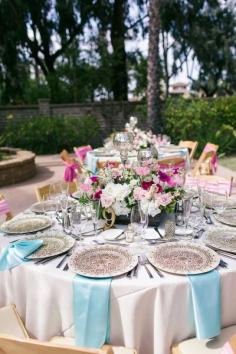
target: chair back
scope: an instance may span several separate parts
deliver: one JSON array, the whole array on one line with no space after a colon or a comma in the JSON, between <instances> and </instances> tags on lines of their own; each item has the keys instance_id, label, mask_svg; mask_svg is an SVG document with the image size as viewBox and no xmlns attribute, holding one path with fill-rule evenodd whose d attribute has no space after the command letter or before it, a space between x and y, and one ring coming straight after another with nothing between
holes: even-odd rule
<instances>
[{"instance_id":1,"label":"chair back","mask_svg":"<svg viewBox=\"0 0 236 354\"><path fill-rule=\"evenodd\" d=\"M196 163L192 173L193 176L196 176L202 174L208 175L212 175L214 171L213 170L212 161L215 157L216 160L216 154L218 150L219 146L211 143L207 143L203 150L201 155Z\"/></svg>"},{"instance_id":2,"label":"chair back","mask_svg":"<svg viewBox=\"0 0 236 354\"><path fill-rule=\"evenodd\" d=\"M179 144L180 147L183 147L188 149L189 150L189 154L190 160L194 158L193 157L196 151L198 144L198 142L196 141L180 141Z\"/></svg>"},{"instance_id":3,"label":"chair back","mask_svg":"<svg viewBox=\"0 0 236 354\"><path fill-rule=\"evenodd\" d=\"M63 162L72 163L76 162L76 159L71 157L66 149L65 149L61 151L60 156L63 161Z\"/></svg>"},{"instance_id":4,"label":"chair back","mask_svg":"<svg viewBox=\"0 0 236 354\"><path fill-rule=\"evenodd\" d=\"M47 199L49 195L50 188L50 184L45 184L47 185L37 186L36 185L35 192L37 200L38 201L42 201L46 198ZM67 183L68 185L68 190L69 194L71 194L77 191L77 184L74 182L61 182L63 183Z\"/></svg>"},{"instance_id":5,"label":"chair back","mask_svg":"<svg viewBox=\"0 0 236 354\"><path fill-rule=\"evenodd\" d=\"M7 221L13 218L13 216L7 203L3 195L1 193L0 196L0 215L5 215L6 219L6 221Z\"/></svg>"},{"instance_id":6,"label":"chair back","mask_svg":"<svg viewBox=\"0 0 236 354\"><path fill-rule=\"evenodd\" d=\"M0 353L3 354L106 354L106 352L101 349L90 349L68 346L64 346L55 344L48 342L42 342L37 340L29 339L18 339L18 338L5 335L0 335Z\"/></svg>"},{"instance_id":7,"label":"chair back","mask_svg":"<svg viewBox=\"0 0 236 354\"><path fill-rule=\"evenodd\" d=\"M168 158L160 160L158 160L158 163L161 169L166 169L174 167L175 168L185 168L186 166L186 162L184 158L180 157L171 157L173 158Z\"/></svg>"},{"instance_id":8,"label":"chair back","mask_svg":"<svg viewBox=\"0 0 236 354\"><path fill-rule=\"evenodd\" d=\"M97 169L103 169L109 167L114 168L118 168L120 166L120 162L118 161L97 161Z\"/></svg>"}]
</instances>

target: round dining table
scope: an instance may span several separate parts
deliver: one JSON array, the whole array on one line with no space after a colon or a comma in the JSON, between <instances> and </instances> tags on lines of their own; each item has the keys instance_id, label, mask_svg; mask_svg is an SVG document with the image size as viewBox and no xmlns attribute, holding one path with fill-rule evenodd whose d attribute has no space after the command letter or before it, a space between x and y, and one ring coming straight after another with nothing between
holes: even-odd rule
<instances>
[{"instance_id":1,"label":"round dining table","mask_svg":"<svg viewBox=\"0 0 236 354\"><path fill-rule=\"evenodd\" d=\"M139 354L170 354L172 345L191 337L195 337L195 332L190 284L186 276L170 274L162 271L164 277L160 277L152 267L148 266L153 278L150 278L144 267L139 265L137 277L130 278L125 275L114 278L111 284L110 307L110 340L112 344L135 348ZM70 269L66 271L56 267L63 256L43 265L37 265L30 261L22 264L12 269L0 272L0 307L13 303L15 304L31 337L46 341L55 336L61 336L74 337L74 325L72 299L73 295L72 283L75 275ZM218 267L221 277L221 299L222 303L221 324L222 328L236 323L236 308L235 304L236 292L236 261L227 257L222 258L229 264L227 269ZM138 245L132 243L126 248L145 253L157 246L142 243ZM17 235L13 236L0 233L0 249L6 246L13 240L26 237ZM77 241L76 247L81 248L89 244L95 244L92 237L87 237L82 241ZM154 228L147 229L147 235L158 237ZM61 230L61 226L56 221L52 228ZM214 225L209 225L208 228L221 226L213 219ZM30 211L26 211L27 215L30 215ZM210 297L204 301L211 301ZM161 225L159 231L163 231ZM125 239L119 242L125 243Z\"/></svg>"}]
</instances>

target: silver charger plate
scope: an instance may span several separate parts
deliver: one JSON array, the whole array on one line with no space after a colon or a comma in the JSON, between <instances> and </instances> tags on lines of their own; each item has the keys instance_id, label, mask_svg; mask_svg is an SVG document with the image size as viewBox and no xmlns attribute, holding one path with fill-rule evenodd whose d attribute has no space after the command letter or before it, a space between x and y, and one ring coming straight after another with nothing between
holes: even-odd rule
<instances>
[{"instance_id":1,"label":"silver charger plate","mask_svg":"<svg viewBox=\"0 0 236 354\"><path fill-rule=\"evenodd\" d=\"M148 256L149 261L156 267L160 269L169 273L177 274L182 275L191 275L205 273L210 271L214 269L219 265L220 259L219 255L217 253L203 245L197 243L180 241L175 243L165 244L158 245L155 250L151 251Z\"/></svg>"},{"instance_id":2,"label":"silver charger plate","mask_svg":"<svg viewBox=\"0 0 236 354\"><path fill-rule=\"evenodd\" d=\"M36 213L40 213L44 212L44 209L47 212L53 211L57 210L57 207L58 203L52 200L46 200L48 201L43 201L35 203L30 207L31 211ZM69 202L68 200L68 208L71 208L74 204L74 202L70 200ZM59 210L61 210L60 207Z\"/></svg>"},{"instance_id":3,"label":"silver charger plate","mask_svg":"<svg viewBox=\"0 0 236 354\"><path fill-rule=\"evenodd\" d=\"M58 255L62 253L66 252L71 249L74 245L75 241L71 236L66 235L61 232L55 231L50 231L39 234L38 234L34 237L28 237L27 240L33 240L38 239L43 240L43 245L33 253L29 256L26 258L31 259L41 259L46 258L52 256Z\"/></svg>"},{"instance_id":4,"label":"silver charger plate","mask_svg":"<svg viewBox=\"0 0 236 354\"><path fill-rule=\"evenodd\" d=\"M52 221L49 217L45 216L37 215L27 215L23 216L17 217L9 221L3 223L1 226L0 230L5 233L12 234L21 234L34 232L42 230L52 225Z\"/></svg>"},{"instance_id":5,"label":"silver charger plate","mask_svg":"<svg viewBox=\"0 0 236 354\"><path fill-rule=\"evenodd\" d=\"M221 214L217 214L215 215L215 219L220 222L227 225L236 227L236 210L226 210Z\"/></svg>"},{"instance_id":6,"label":"silver charger plate","mask_svg":"<svg viewBox=\"0 0 236 354\"><path fill-rule=\"evenodd\" d=\"M211 246L218 249L229 252L236 253L236 230L233 230L229 228L224 227L226 228L220 227L222 228L218 228L210 229L206 232L202 238L202 241Z\"/></svg>"},{"instance_id":7,"label":"silver charger plate","mask_svg":"<svg viewBox=\"0 0 236 354\"><path fill-rule=\"evenodd\" d=\"M74 253L70 259L69 264L70 269L74 272L83 276L95 278L100 278L113 277L121 275L127 272L135 267L137 263L137 257L127 250L121 247L117 246L103 245L105 246L98 246L86 248L78 251Z\"/></svg>"},{"instance_id":8,"label":"silver charger plate","mask_svg":"<svg viewBox=\"0 0 236 354\"><path fill-rule=\"evenodd\" d=\"M220 203L224 203L227 210L228 209L236 209L236 197L234 196L229 197L226 202L226 198L222 195L214 193L214 199L211 203L205 195L205 199L207 207L213 207L213 208L219 204ZM213 192L209 192L207 193L211 193Z\"/></svg>"}]
</instances>

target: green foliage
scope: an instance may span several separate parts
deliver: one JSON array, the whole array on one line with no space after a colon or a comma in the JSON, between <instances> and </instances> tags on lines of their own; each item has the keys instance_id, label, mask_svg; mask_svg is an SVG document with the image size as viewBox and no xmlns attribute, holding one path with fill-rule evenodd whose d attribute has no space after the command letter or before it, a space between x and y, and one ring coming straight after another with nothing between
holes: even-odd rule
<instances>
[{"instance_id":1,"label":"green foliage","mask_svg":"<svg viewBox=\"0 0 236 354\"><path fill-rule=\"evenodd\" d=\"M64 149L71 151L74 146L78 146L91 144L94 147L100 146L102 143L101 133L99 124L95 117L88 116L75 118L71 117L35 117L20 123L13 119L9 121L5 130L2 136L0 136L0 140L2 145L21 148L30 150L38 154L58 153Z\"/></svg>"},{"instance_id":2,"label":"green foliage","mask_svg":"<svg viewBox=\"0 0 236 354\"><path fill-rule=\"evenodd\" d=\"M220 148L219 152L228 154L231 153L236 152L236 96L232 96L230 97L223 97L212 99L199 99L187 100L182 98L176 99L169 99L166 103L163 111L165 124L164 130L171 138L174 143L177 143L181 140L197 140L199 143L198 152L202 152L201 151L207 142L218 144Z\"/></svg>"}]
</instances>

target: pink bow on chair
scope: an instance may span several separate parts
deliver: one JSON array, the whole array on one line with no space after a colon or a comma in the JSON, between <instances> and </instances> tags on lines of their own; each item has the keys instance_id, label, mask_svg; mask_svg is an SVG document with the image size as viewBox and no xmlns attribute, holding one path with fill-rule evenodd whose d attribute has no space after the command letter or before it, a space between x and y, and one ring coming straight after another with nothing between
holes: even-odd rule
<instances>
[{"instance_id":1,"label":"pink bow on chair","mask_svg":"<svg viewBox=\"0 0 236 354\"><path fill-rule=\"evenodd\" d=\"M10 211L10 210L8 205L6 201L7 200L2 199L4 200L0 200L0 215L4 215L11 212Z\"/></svg>"},{"instance_id":2,"label":"pink bow on chair","mask_svg":"<svg viewBox=\"0 0 236 354\"><path fill-rule=\"evenodd\" d=\"M93 150L91 146L89 145L87 146L82 146L78 148L76 148L75 153L77 157L82 161L80 162L84 162L84 161L88 152Z\"/></svg>"},{"instance_id":3,"label":"pink bow on chair","mask_svg":"<svg viewBox=\"0 0 236 354\"><path fill-rule=\"evenodd\" d=\"M73 182L74 178L75 179L77 174L77 170L80 165L77 163L71 163L64 161L64 162L66 166L64 173L64 180L67 182Z\"/></svg>"},{"instance_id":4,"label":"pink bow on chair","mask_svg":"<svg viewBox=\"0 0 236 354\"><path fill-rule=\"evenodd\" d=\"M208 152L213 152L213 154L211 158L211 164L213 172L216 173L218 165L217 153L216 152L211 146L207 144L204 149L203 151L207 153Z\"/></svg>"}]
</instances>

